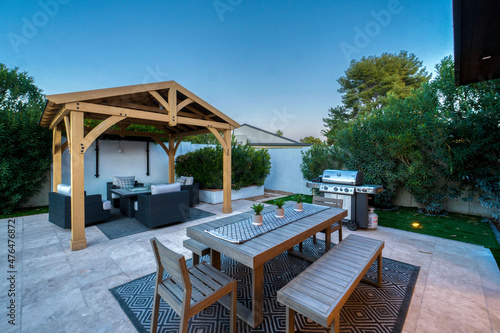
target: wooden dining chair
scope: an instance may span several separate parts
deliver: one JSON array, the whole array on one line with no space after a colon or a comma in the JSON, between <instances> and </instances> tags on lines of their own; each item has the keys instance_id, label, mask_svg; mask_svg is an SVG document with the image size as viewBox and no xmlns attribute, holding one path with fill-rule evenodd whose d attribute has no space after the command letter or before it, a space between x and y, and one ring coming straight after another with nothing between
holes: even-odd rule
<instances>
[{"instance_id":1,"label":"wooden dining chair","mask_svg":"<svg viewBox=\"0 0 500 333\"><path fill-rule=\"evenodd\" d=\"M212 304L218 301L230 311L230 332L236 332L237 282L223 273L204 262L198 264L188 269L184 256L169 249L154 237L151 242L157 265L155 289L150 333L156 333L159 313L160 298L163 298L180 317L180 323L179 332L186 333L189 319ZM163 280L164 270L171 276Z\"/></svg>"},{"instance_id":2,"label":"wooden dining chair","mask_svg":"<svg viewBox=\"0 0 500 333\"><path fill-rule=\"evenodd\" d=\"M326 197L313 196L313 204L321 205L331 207L338 208L342 208L343 203L343 199L325 198ZM332 233L338 230L339 232L339 241L343 240L342 239L342 221L338 221L340 222L333 224L330 228L330 233ZM302 241L299 245L299 251L302 252L303 248L303 246ZM317 242L316 234L314 235L313 236L313 243L316 244ZM324 231L320 231L323 232L324 234Z\"/></svg>"}]
</instances>

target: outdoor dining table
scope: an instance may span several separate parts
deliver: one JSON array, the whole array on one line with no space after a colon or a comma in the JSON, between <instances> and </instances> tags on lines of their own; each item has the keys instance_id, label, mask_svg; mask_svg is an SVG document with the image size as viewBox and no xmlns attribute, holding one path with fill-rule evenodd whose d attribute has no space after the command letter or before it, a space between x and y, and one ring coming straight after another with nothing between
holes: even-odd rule
<instances>
[{"instance_id":1,"label":"outdoor dining table","mask_svg":"<svg viewBox=\"0 0 500 333\"><path fill-rule=\"evenodd\" d=\"M187 236L211 248L211 265L221 270L221 254L240 262L252 270L252 308L250 309L240 303L236 306L238 317L254 328L263 323L263 311L264 263L288 250L291 255L297 251L292 251L293 246L303 241L321 231L325 231L325 250L329 251L331 242L331 234L327 232L334 223L340 222L347 214L346 210L338 208L328 208L324 207L321 211L294 221L241 243L233 243L206 232L225 225L236 224L240 221L252 217L253 211L243 213L186 228ZM271 211L274 207L267 207L263 213ZM264 225L266 220L264 215Z\"/></svg>"},{"instance_id":2,"label":"outdoor dining table","mask_svg":"<svg viewBox=\"0 0 500 333\"><path fill-rule=\"evenodd\" d=\"M129 188L111 189L111 193L113 193L119 196L120 204L120 213L126 216L131 218L135 216L134 203L136 200L138 194L151 194L151 187L132 187L134 188Z\"/></svg>"}]
</instances>

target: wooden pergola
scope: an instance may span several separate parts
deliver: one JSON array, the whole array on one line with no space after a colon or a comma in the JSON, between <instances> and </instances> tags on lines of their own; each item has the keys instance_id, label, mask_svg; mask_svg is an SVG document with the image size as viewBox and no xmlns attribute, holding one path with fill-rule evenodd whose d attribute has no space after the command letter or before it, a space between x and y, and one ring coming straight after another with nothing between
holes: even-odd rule
<instances>
[{"instance_id":1,"label":"wooden pergola","mask_svg":"<svg viewBox=\"0 0 500 333\"><path fill-rule=\"evenodd\" d=\"M101 134L148 137L156 141L169 156L169 183L175 182L174 166L176 150L184 137L206 133L213 133L224 149L223 164L223 213L232 213L231 200L231 144L232 130L239 127L239 124L197 96L174 81L162 82L70 93L47 96L47 102L40 121L41 126L50 128L53 132L53 190L55 191L62 178L62 152L69 147L71 166L71 231L72 235L70 244L71 250L79 250L87 247L84 219L85 214L84 197L84 153ZM133 124L153 126L161 133L132 131L126 128ZM84 121L88 119L101 121L95 127L85 126ZM67 142L62 143L62 129L66 130ZM120 129L113 129L112 125L117 125ZM168 147L163 143L168 138Z\"/></svg>"}]
</instances>

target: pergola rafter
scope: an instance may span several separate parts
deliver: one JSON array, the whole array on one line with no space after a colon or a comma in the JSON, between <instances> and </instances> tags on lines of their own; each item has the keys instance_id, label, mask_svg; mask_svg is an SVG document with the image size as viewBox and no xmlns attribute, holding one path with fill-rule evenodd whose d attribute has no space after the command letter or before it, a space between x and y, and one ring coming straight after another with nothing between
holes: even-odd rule
<instances>
[{"instance_id":1,"label":"pergola rafter","mask_svg":"<svg viewBox=\"0 0 500 333\"><path fill-rule=\"evenodd\" d=\"M222 211L229 214L232 210L231 205L231 138L232 130L239 127L239 124L191 92L174 81L154 83L46 96L47 103L40 121L41 126L50 128L53 132L53 188L55 192L62 179L61 161L63 152L69 147L71 160L72 214L72 236L70 245L72 250L78 250L86 247L84 220L84 153L101 134L148 137L158 143L165 151L169 158L169 182L174 182L175 154L183 138L187 136L208 133L213 133L224 149L223 168L223 184L224 198ZM157 133L126 130L132 124L152 126L163 133ZM94 127L85 126L85 120L100 120L98 125ZM62 129L66 131L67 141L62 143ZM168 139L168 148L162 140ZM113 129L112 125L118 125L119 129Z\"/></svg>"}]
</instances>

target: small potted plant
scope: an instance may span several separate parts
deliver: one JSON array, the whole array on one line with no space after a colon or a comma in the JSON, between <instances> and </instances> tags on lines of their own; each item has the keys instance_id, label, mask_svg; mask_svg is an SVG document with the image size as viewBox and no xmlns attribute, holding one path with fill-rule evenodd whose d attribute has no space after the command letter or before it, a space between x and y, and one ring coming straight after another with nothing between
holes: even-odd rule
<instances>
[{"instance_id":1,"label":"small potted plant","mask_svg":"<svg viewBox=\"0 0 500 333\"><path fill-rule=\"evenodd\" d=\"M253 205L251 208L254 210L255 214L253 217L253 225L259 226L262 225L263 221L263 215L261 215L262 210L264 209L264 205L261 203L257 205L253 204Z\"/></svg>"},{"instance_id":2,"label":"small potted plant","mask_svg":"<svg viewBox=\"0 0 500 333\"><path fill-rule=\"evenodd\" d=\"M299 212L303 210L303 203L302 203L304 199L304 195L302 194L296 194L294 197L295 201L296 201L294 209L295 211L299 211Z\"/></svg>"},{"instance_id":3,"label":"small potted plant","mask_svg":"<svg viewBox=\"0 0 500 333\"><path fill-rule=\"evenodd\" d=\"M275 216L279 218L283 218L284 216L284 210L283 206L285 203L285 198L279 198L274 200L274 205L278 206L277 207L275 210Z\"/></svg>"}]
</instances>

